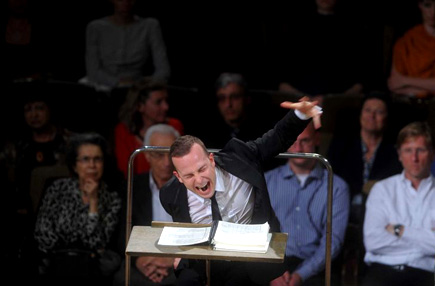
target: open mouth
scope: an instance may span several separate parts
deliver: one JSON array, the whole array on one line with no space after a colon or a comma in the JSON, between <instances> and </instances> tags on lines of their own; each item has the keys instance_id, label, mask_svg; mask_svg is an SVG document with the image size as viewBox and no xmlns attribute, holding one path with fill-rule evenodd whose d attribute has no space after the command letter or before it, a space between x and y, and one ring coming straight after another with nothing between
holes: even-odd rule
<instances>
[{"instance_id":1,"label":"open mouth","mask_svg":"<svg viewBox=\"0 0 435 286\"><path fill-rule=\"evenodd\" d=\"M204 186L200 187L196 187L196 189L202 192L206 192L209 188L209 184L210 185L208 181Z\"/></svg>"}]
</instances>

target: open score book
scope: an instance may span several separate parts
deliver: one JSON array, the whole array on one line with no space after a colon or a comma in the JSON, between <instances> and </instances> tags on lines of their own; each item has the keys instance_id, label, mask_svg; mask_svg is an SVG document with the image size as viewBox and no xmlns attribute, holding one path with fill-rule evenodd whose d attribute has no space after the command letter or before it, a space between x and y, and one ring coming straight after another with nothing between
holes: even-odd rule
<instances>
[{"instance_id":1,"label":"open score book","mask_svg":"<svg viewBox=\"0 0 435 286\"><path fill-rule=\"evenodd\" d=\"M240 224L222 221L214 221L211 226L190 228L182 227L173 227L165 226L162 231L161 235L158 242L159 245L180 246L203 244L210 244L214 250L266 253L268 249L272 235L269 231L270 228L268 223L260 224Z\"/></svg>"}]
</instances>

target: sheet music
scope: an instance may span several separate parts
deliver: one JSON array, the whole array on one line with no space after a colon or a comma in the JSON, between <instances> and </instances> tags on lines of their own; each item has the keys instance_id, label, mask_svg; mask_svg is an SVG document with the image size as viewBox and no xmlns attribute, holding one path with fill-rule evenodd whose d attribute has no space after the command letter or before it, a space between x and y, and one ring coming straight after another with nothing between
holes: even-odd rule
<instances>
[{"instance_id":1,"label":"sheet music","mask_svg":"<svg viewBox=\"0 0 435 286\"><path fill-rule=\"evenodd\" d=\"M214 243L220 243L236 245L264 245L268 239L269 225L267 222L263 224L238 224L220 221L218 225L214 239Z\"/></svg>"},{"instance_id":2,"label":"sheet music","mask_svg":"<svg viewBox=\"0 0 435 286\"><path fill-rule=\"evenodd\" d=\"M192 245L207 242L209 239L211 227L186 228L180 227L164 227L161 234L160 238L158 242L159 245L169 245L173 246Z\"/></svg>"}]
</instances>

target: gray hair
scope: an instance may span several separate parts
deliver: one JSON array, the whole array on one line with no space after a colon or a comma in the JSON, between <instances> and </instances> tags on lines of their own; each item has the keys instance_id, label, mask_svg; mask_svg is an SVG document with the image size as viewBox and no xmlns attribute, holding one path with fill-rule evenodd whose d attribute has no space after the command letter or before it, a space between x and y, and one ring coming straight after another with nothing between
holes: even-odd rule
<instances>
[{"instance_id":1,"label":"gray hair","mask_svg":"<svg viewBox=\"0 0 435 286\"><path fill-rule=\"evenodd\" d=\"M167 124L155 124L148 128L145 134L144 138L144 142L143 142L145 146L150 146L150 142L152 134L157 132L158 133L172 135L176 138L180 137L180 135L178 131L173 127Z\"/></svg>"},{"instance_id":2,"label":"gray hair","mask_svg":"<svg viewBox=\"0 0 435 286\"><path fill-rule=\"evenodd\" d=\"M241 74L235 73L222 73L217 79L215 83L215 89L218 90L218 89L226 87L229 83L234 83L244 88L245 89L247 88L247 84L244 78Z\"/></svg>"}]
</instances>

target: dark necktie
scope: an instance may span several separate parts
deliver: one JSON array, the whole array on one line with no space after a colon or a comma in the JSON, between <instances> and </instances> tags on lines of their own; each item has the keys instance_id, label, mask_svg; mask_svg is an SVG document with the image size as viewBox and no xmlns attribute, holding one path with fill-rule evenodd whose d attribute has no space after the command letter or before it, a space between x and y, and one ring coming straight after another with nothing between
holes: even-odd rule
<instances>
[{"instance_id":1,"label":"dark necktie","mask_svg":"<svg viewBox=\"0 0 435 286\"><path fill-rule=\"evenodd\" d=\"M219 209L215 196L216 195L216 191L211 198L212 214L212 219L215 220L222 220Z\"/></svg>"}]
</instances>

